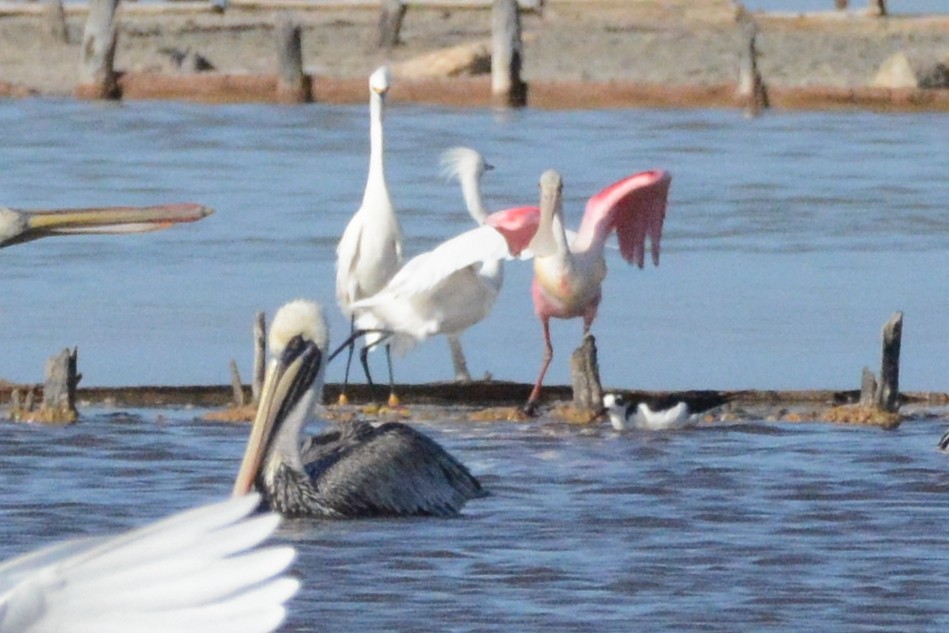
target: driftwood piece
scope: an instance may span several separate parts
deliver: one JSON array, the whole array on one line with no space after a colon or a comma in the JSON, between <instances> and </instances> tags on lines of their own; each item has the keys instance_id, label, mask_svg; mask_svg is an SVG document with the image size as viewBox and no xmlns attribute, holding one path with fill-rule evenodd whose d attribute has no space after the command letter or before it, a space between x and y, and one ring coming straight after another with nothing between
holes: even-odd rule
<instances>
[{"instance_id":1,"label":"driftwood piece","mask_svg":"<svg viewBox=\"0 0 949 633\"><path fill-rule=\"evenodd\" d=\"M238 367L236 361L232 359L230 363L231 382L233 402L233 406L240 407L245 404L244 392Z\"/></svg>"},{"instance_id":2,"label":"driftwood piece","mask_svg":"<svg viewBox=\"0 0 949 633\"><path fill-rule=\"evenodd\" d=\"M743 46L740 57L739 68L737 97L744 109L745 117L755 117L760 115L761 111L769 107L767 92L765 85L757 66L757 50L756 46L757 26L751 19L745 19L742 24Z\"/></svg>"},{"instance_id":3,"label":"driftwood piece","mask_svg":"<svg viewBox=\"0 0 949 633\"><path fill-rule=\"evenodd\" d=\"M259 404L265 376L266 366L266 319L264 311L261 311L256 314L253 331L254 335L254 360L252 381L251 385L252 397L253 404Z\"/></svg>"},{"instance_id":4,"label":"driftwood piece","mask_svg":"<svg viewBox=\"0 0 949 633\"><path fill-rule=\"evenodd\" d=\"M388 51L396 47L401 43L400 36L400 32L404 17L407 10L407 6L403 0L380 0L380 13L377 38L376 43L376 48Z\"/></svg>"},{"instance_id":5,"label":"driftwood piece","mask_svg":"<svg viewBox=\"0 0 949 633\"><path fill-rule=\"evenodd\" d=\"M524 107L527 102L527 85L521 78L521 71L523 63L523 48L519 10L517 0L493 0L492 11L492 100L497 107Z\"/></svg>"},{"instance_id":6,"label":"driftwood piece","mask_svg":"<svg viewBox=\"0 0 949 633\"><path fill-rule=\"evenodd\" d=\"M117 40L117 27L115 21L115 15L119 0L90 0L89 11L84 31L80 55L79 81L75 90L76 97L90 99L116 99L121 97L116 73L114 69L114 59Z\"/></svg>"},{"instance_id":7,"label":"driftwood piece","mask_svg":"<svg viewBox=\"0 0 949 633\"><path fill-rule=\"evenodd\" d=\"M877 387L876 406L884 411L895 412L899 409L899 370L903 316L902 312L895 312L883 327L883 337L881 371L879 383Z\"/></svg>"},{"instance_id":8,"label":"driftwood piece","mask_svg":"<svg viewBox=\"0 0 949 633\"><path fill-rule=\"evenodd\" d=\"M68 31L63 3L63 0L46 0L46 11L47 31L50 37L55 41L63 43L69 43Z\"/></svg>"},{"instance_id":9,"label":"driftwood piece","mask_svg":"<svg viewBox=\"0 0 949 633\"><path fill-rule=\"evenodd\" d=\"M281 103L304 103L311 101L311 82L309 76L304 73L303 64L301 27L298 21L289 16L282 16L277 22L276 28L278 55L278 73L277 100Z\"/></svg>"},{"instance_id":10,"label":"driftwood piece","mask_svg":"<svg viewBox=\"0 0 949 633\"><path fill-rule=\"evenodd\" d=\"M601 410L603 394L599 374L597 356L597 350L594 336L588 333L584 336L583 343L573 353L571 357L571 378L573 390L573 408L590 412Z\"/></svg>"}]
</instances>

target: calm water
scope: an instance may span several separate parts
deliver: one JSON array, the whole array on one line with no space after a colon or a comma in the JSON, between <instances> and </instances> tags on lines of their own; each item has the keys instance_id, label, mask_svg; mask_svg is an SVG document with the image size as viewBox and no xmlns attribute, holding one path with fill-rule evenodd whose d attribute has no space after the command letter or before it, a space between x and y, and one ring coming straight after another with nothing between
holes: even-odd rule
<instances>
[{"instance_id":1,"label":"calm water","mask_svg":"<svg viewBox=\"0 0 949 633\"><path fill-rule=\"evenodd\" d=\"M517 112L500 119L488 110L452 110L396 104L387 115L387 178L405 230L407 254L414 254L470 227L457 186L439 177L438 155L449 146L474 145L497 167L484 179L486 201L491 209L536 202L539 173L553 166L564 174L568 223L577 224L586 198L625 174L661 165L675 175L660 267L640 270L627 266L613 250L599 318L595 324L604 385L653 389L730 388L856 388L863 365L879 366L881 326L896 309L905 311L901 384L905 390L949 390L949 275L949 218L946 213L949 133L945 114L779 113L748 122L735 111ZM194 200L216 207L217 214L198 224L146 236L52 239L0 251L2 266L0 377L20 381L40 380L45 359L65 346L79 346L84 385L225 384L231 357L249 376L252 315L302 295L323 302L337 341L348 326L334 305L334 244L361 199L367 163L367 107L212 106L159 103L111 105L29 100L0 102L4 160L0 183L3 204L26 208ZM473 374L531 382L541 359L541 334L529 300L530 265L514 262L493 315L463 336ZM446 342L437 338L410 353L396 365L397 381L412 382L448 379L451 368ZM579 322L554 322L555 359L549 381L567 383L569 353L580 340ZM330 367L329 381L341 380L341 366Z\"/></svg>"},{"instance_id":2,"label":"calm water","mask_svg":"<svg viewBox=\"0 0 949 633\"><path fill-rule=\"evenodd\" d=\"M942 631L949 625L949 541L944 530L949 520L949 458L933 449L943 423L911 422L894 432L822 425L748 425L711 427L670 434L614 434L607 425L583 432L559 426L447 421L438 425L418 424L466 462L494 494L468 505L461 518L446 520L293 521L283 524L277 539L294 543L301 554L295 568L304 581L284 631L486 631L536 633L555 631ZM228 494L248 428L196 422L191 411L96 413L69 429L4 425L0 454L0 559L58 537L113 530Z\"/></svg>"},{"instance_id":3,"label":"calm water","mask_svg":"<svg viewBox=\"0 0 949 633\"><path fill-rule=\"evenodd\" d=\"M279 536L298 545L304 587L285 630L518 631L944 630L949 623L947 547L949 468L934 446L948 416L908 423L895 432L812 425L744 425L662 435L616 435L606 427L585 431L548 424L417 422L466 462L495 495L471 504L459 520L288 522ZM474 145L497 167L484 182L491 208L533 202L539 173L554 166L565 176L568 214L577 220L585 198L624 174L659 165L675 173L661 267L630 269L613 253L597 332L604 384L646 388L855 388L863 365L878 366L880 327L894 310L905 310L902 387L912 390L948 390L949 236L945 115L779 113L749 123L732 111L520 112L500 120L488 111L395 106L388 115L388 178L412 254L469 227L456 187L439 179L437 154L454 144ZM216 207L217 215L199 224L148 236L50 240L2 251L0 377L39 380L45 358L65 345L79 345L84 384L223 383L232 356L248 369L252 315L300 295L323 300L337 336L346 326L333 304L333 256L336 240L359 201L365 177L367 136L365 107L229 107L136 103L118 106L49 101L0 102L5 164L0 176L4 204L31 208L194 199ZM81 424L63 430L3 425L0 446L0 558L66 535L121 528L229 493L248 428L193 421L200 411L89 411ZM465 336L472 371L531 381L540 358L540 335L527 298L530 268L512 265L496 313ZM397 363L399 381L445 380L450 367L446 346L436 339ZM579 340L579 323L557 323L551 382L566 382L568 353Z\"/></svg>"}]
</instances>

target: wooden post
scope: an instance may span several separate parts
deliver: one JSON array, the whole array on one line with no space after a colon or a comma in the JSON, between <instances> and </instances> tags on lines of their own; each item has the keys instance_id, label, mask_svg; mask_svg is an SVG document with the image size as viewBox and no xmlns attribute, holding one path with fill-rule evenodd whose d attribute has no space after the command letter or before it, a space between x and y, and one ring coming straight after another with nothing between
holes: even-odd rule
<instances>
[{"instance_id":1,"label":"wooden post","mask_svg":"<svg viewBox=\"0 0 949 633\"><path fill-rule=\"evenodd\" d=\"M236 361L232 359L230 363L230 367L232 390L233 403L235 407L242 407L245 403L244 393L238 367Z\"/></svg>"},{"instance_id":2,"label":"wooden post","mask_svg":"<svg viewBox=\"0 0 949 633\"><path fill-rule=\"evenodd\" d=\"M756 48L757 26L751 19L745 19L742 23L742 31L744 39L744 45L740 59L737 96L739 101L743 105L745 117L757 117L763 109L769 107L766 88L757 66L757 52Z\"/></svg>"},{"instance_id":3,"label":"wooden post","mask_svg":"<svg viewBox=\"0 0 949 633\"><path fill-rule=\"evenodd\" d=\"M517 0L493 0L492 15L492 97L496 106L505 107L524 107L527 101L527 84L521 80L522 58L522 43L520 19Z\"/></svg>"},{"instance_id":4,"label":"wooden post","mask_svg":"<svg viewBox=\"0 0 949 633\"><path fill-rule=\"evenodd\" d=\"M376 44L377 48L388 51L398 46L401 42L399 37L402 23L407 10L407 6L403 0L380 0L380 14Z\"/></svg>"},{"instance_id":5,"label":"wooden post","mask_svg":"<svg viewBox=\"0 0 949 633\"><path fill-rule=\"evenodd\" d=\"M885 17L887 15L887 11L886 4L885 0L869 0L869 6L868 11L870 15L881 17Z\"/></svg>"},{"instance_id":6,"label":"wooden post","mask_svg":"<svg viewBox=\"0 0 949 633\"><path fill-rule=\"evenodd\" d=\"M304 72L303 67L301 25L294 18L287 16L280 16L276 26L279 70L277 92L277 101L281 103L303 103L311 100L311 80Z\"/></svg>"},{"instance_id":7,"label":"wooden post","mask_svg":"<svg viewBox=\"0 0 949 633\"><path fill-rule=\"evenodd\" d=\"M848 0L835 0L835 8L838 10L843 11L847 10L848 6Z\"/></svg>"},{"instance_id":8,"label":"wooden post","mask_svg":"<svg viewBox=\"0 0 949 633\"><path fill-rule=\"evenodd\" d=\"M596 345L594 336L588 333L584 336L583 343L573 353L571 357L571 377L573 389L573 408L593 412L601 409L603 395L599 377Z\"/></svg>"},{"instance_id":9,"label":"wooden post","mask_svg":"<svg viewBox=\"0 0 949 633\"><path fill-rule=\"evenodd\" d=\"M49 358L46 364L42 408L42 421L58 423L71 422L75 421L78 415L75 405L75 399L76 387L81 377L77 372L77 350L64 349L57 355Z\"/></svg>"},{"instance_id":10,"label":"wooden post","mask_svg":"<svg viewBox=\"0 0 949 633\"><path fill-rule=\"evenodd\" d=\"M117 31L114 19L119 0L89 0L89 12L84 32L80 56L79 81L74 93L77 97L87 99L116 99L120 97L120 91L113 66L116 45Z\"/></svg>"},{"instance_id":11,"label":"wooden post","mask_svg":"<svg viewBox=\"0 0 949 633\"><path fill-rule=\"evenodd\" d=\"M264 311L259 311L256 316L253 330L254 334L254 359L252 383L251 385L253 404L259 404L265 376L266 366L266 321Z\"/></svg>"},{"instance_id":12,"label":"wooden post","mask_svg":"<svg viewBox=\"0 0 949 633\"><path fill-rule=\"evenodd\" d=\"M55 41L63 43L69 43L68 31L63 4L63 0L46 0L46 9L47 31L51 38Z\"/></svg>"},{"instance_id":13,"label":"wooden post","mask_svg":"<svg viewBox=\"0 0 949 633\"><path fill-rule=\"evenodd\" d=\"M877 385L876 404L877 408L890 412L896 412L899 408L899 369L903 315L902 312L895 312L883 327L883 338L881 370L879 384Z\"/></svg>"},{"instance_id":14,"label":"wooden post","mask_svg":"<svg viewBox=\"0 0 949 633\"><path fill-rule=\"evenodd\" d=\"M864 367L862 375L859 405L867 407L876 407L877 382L875 375L868 367Z\"/></svg>"}]
</instances>

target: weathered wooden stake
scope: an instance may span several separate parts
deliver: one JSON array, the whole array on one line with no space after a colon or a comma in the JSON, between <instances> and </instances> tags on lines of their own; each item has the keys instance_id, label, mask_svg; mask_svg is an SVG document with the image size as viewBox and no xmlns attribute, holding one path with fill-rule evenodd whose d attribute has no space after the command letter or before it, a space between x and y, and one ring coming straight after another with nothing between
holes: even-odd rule
<instances>
[{"instance_id":1,"label":"weathered wooden stake","mask_svg":"<svg viewBox=\"0 0 949 633\"><path fill-rule=\"evenodd\" d=\"M575 350L571 357L571 378L573 390L573 408L594 412L601 408L603 395L599 376L596 345L594 336L588 333L584 337L582 345Z\"/></svg>"},{"instance_id":2,"label":"weathered wooden stake","mask_svg":"<svg viewBox=\"0 0 949 633\"><path fill-rule=\"evenodd\" d=\"M75 404L76 396L76 388L82 376L77 373L77 351L74 347L72 351L65 349L55 356L49 358L46 364L41 418L44 421L58 423L74 422L78 416Z\"/></svg>"},{"instance_id":3,"label":"weathered wooden stake","mask_svg":"<svg viewBox=\"0 0 949 633\"><path fill-rule=\"evenodd\" d=\"M302 103L311 101L311 79L304 73L303 66L301 26L294 18L287 16L280 16L276 26L279 70L278 76L277 101L281 103Z\"/></svg>"},{"instance_id":4,"label":"weathered wooden stake","mask_svg":"<svg viewBox=\"0 0 949 633\"><path fill-rule=\"evenodd\" d=\"M253 331L254 333L254 359L252 383L251 385L253 404L259 404L265 376L266 366L266 320L264 311L261 311L256 314Z\"/></svg>"},{"instance_id":5,"label":"weathered wooden stake","mask_svg":"<svg viewBox=\"0 0 949 633\"><path fill-rule=\"evenodd\" d=\"M876 407L889 412L896 412L899 408L899 369L903 315L902 312L895 312L883 328L882 358L880 380L877 386Z\"/></svg>"},{"instance_id":6,"label":"weathered wooden stake","mask_svg":"<svg viewBox=\"0 0 949 633\"><path fill-rule=\"evenodd\" d=\"M835 0L835 8L842 11L847 9L848 7L848 1L850 0Z\"/></svg>"},{"instance_id":7,"label":"weathered wooden stake","mask_svg":"<svg viewBox=\"0 0 949 633\"><path fill-rule=\"evenodd\" d=\"M90 0L88 17L86 22L80 56L79 81L75 90L75 95L80 98L91 99L116 99L120 97L120 91L113 65L117 38L117 30L114 18L119 0Z\"/></svg>"},{"instance_id":8,"label":"weathered wooden stake","mask_svg":"<svg viewBox=\"0 0 949 633\"><path fill-rule=\"evenodd\" d=\"M874 373L868 367L864 367L862 375L859 405L867 407L876 407L877 382Z\"/></svg>"},{"instance_id":9,"label":"weathered wooden stake","mask_svg":"<svg viewBox=\"0 0 949 633\"><path fill-rule=\"evenodd\" d=\"M400 45L400 31L407 7L403 0L380 0L380 14L376 44L377 48L388 51Z\"/></svg>"},{"instance_id":10,"label":"weathered wooden stake","mask_svg":"<svg viewBox=\"0 0 949 633\"><path fill-rule=\"evenodd\" d=\"M233 402L234 406L239 407L243 406L245 402L244 392L238 368L236 361L232 359L230 365L232 392Z\"/></svg>"},{"instance_id":11,"label":"weathered wooden stake","mask_svg":"<svg viewBox=\"0 0 949 633\"><path fill-rule=\"evenodd\" d=\"M46 0L46 9L47 31L51 38L57 42L68 43L68 31L63 4L63 0Z\"/></svg>"},{"instance_id":12,"label":"weathered wooden stake","mask_svg":"<svg viewBox=\"0 0 949 633\"><path fill-rule=\"evenodd\" d=\"M744 39L744 46L740 58L737 96L739 101L743 105L746 118L759 116L762 110L769 107L767 91L757 66L757 51L756 46L757 26L750 18L742 21L742 31Z\"/></svg>"},{"instance_id":13,"label":"weathered wooden stake","mask_svg":"<svg viewBox=\"0 0 949 633\"><path fill-rule=\"evenodd\" d=\"M523 61L523 50L519 10L517 0L493 0L492 15L492 98L497 107L524 107L527 102L527 84L521 80L521 72Z\"/></svg>"},{"instance_id":14,"label":"weathered wooden stake","mask_svg":"<svg viewBox=\"0 0 949 633\"><path fill-rule=\"evenodd\" d=\"M887 11L886 4L885 0L869 0L869 13L874 16L883 17L887 15Z\"/></svg>"}]
</instances>

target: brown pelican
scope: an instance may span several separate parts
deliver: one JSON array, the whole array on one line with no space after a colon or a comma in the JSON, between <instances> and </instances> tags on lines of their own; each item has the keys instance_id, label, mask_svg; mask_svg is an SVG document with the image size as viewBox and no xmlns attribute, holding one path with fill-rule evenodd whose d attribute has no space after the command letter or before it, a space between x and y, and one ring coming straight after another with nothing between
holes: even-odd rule
<instances>
[{"instance_id":1,"label":"brown pelican","mask_svg":"<svg viewBox=\"0 0 949 633\"><path fill-rule=\"evenodd\" d=\"M298 591L299 581L284 574L296 556L292 546L257 548L278 526L280 517L272 514L249 517L259 504L259 497L254 495L191 509L136 530L113 537L94 537L61 542L0 564L0 633L38 633L54 631L95 631L203 633L210 631L265 633L275 630L285 618L285 603Z\"/></svg>"},{"instance_id":2,"label":"brown pelican","mask_svg":"<svg viewBox=\"0 0 949 633\"><path fill-rule=\"evenodd\" d=\"M338 303L343 313L351 319L351 329L372 327L359 323L359 312L351 307L352 303L375 294L385 286L402 265L402 231L389 194L385 175L383 122L385 98L390 86L390 72L384 65L373 72L369 79L370 97L370 160L362 203L344 230L337 248L336 294ZM370 348L379 339L373 335L367 338L367 345L360 351L360 361L371 386L367 354ZM390 351L387 344L386 349L390 386L390 405L394 406L398 403L392 391L392 376ZM341 399L344 403L353 349L350 345Z\"/></svg>"},{"instance_id":3,"label":"brown pelican","mask_svg":"<svg viewBox=\"0 0 949 633\"><path fill-rule=\"evenodd\" d=\"M436 442L403 423L388 423L375 427L365 421L343 422L334 430L315 436L301 444L301 431L322 393L328 334L319 305L299 299L282 307L275 316L269 338L271 359L244 458L235 483L234 495L243 495L253 487L261 492L267 506L287 516L312 516L332 518L417 515L456 516L467 500L485 495L478 480Z\"/></svg>"},{"instance_id":4,"label":"brown pelican","mask_svg":"<svg viewBox=\"0 0 949 633\"><path fill-rule=\"evenodd\" d=\"M138 233L162 229L177 223L197 221L213 213L212 209L200 205L184 203L141 207L108 207L77 209L45 210L19 210L0 207L0 248L51 236L90 233Z\"/></svg>"}]
</instances>

